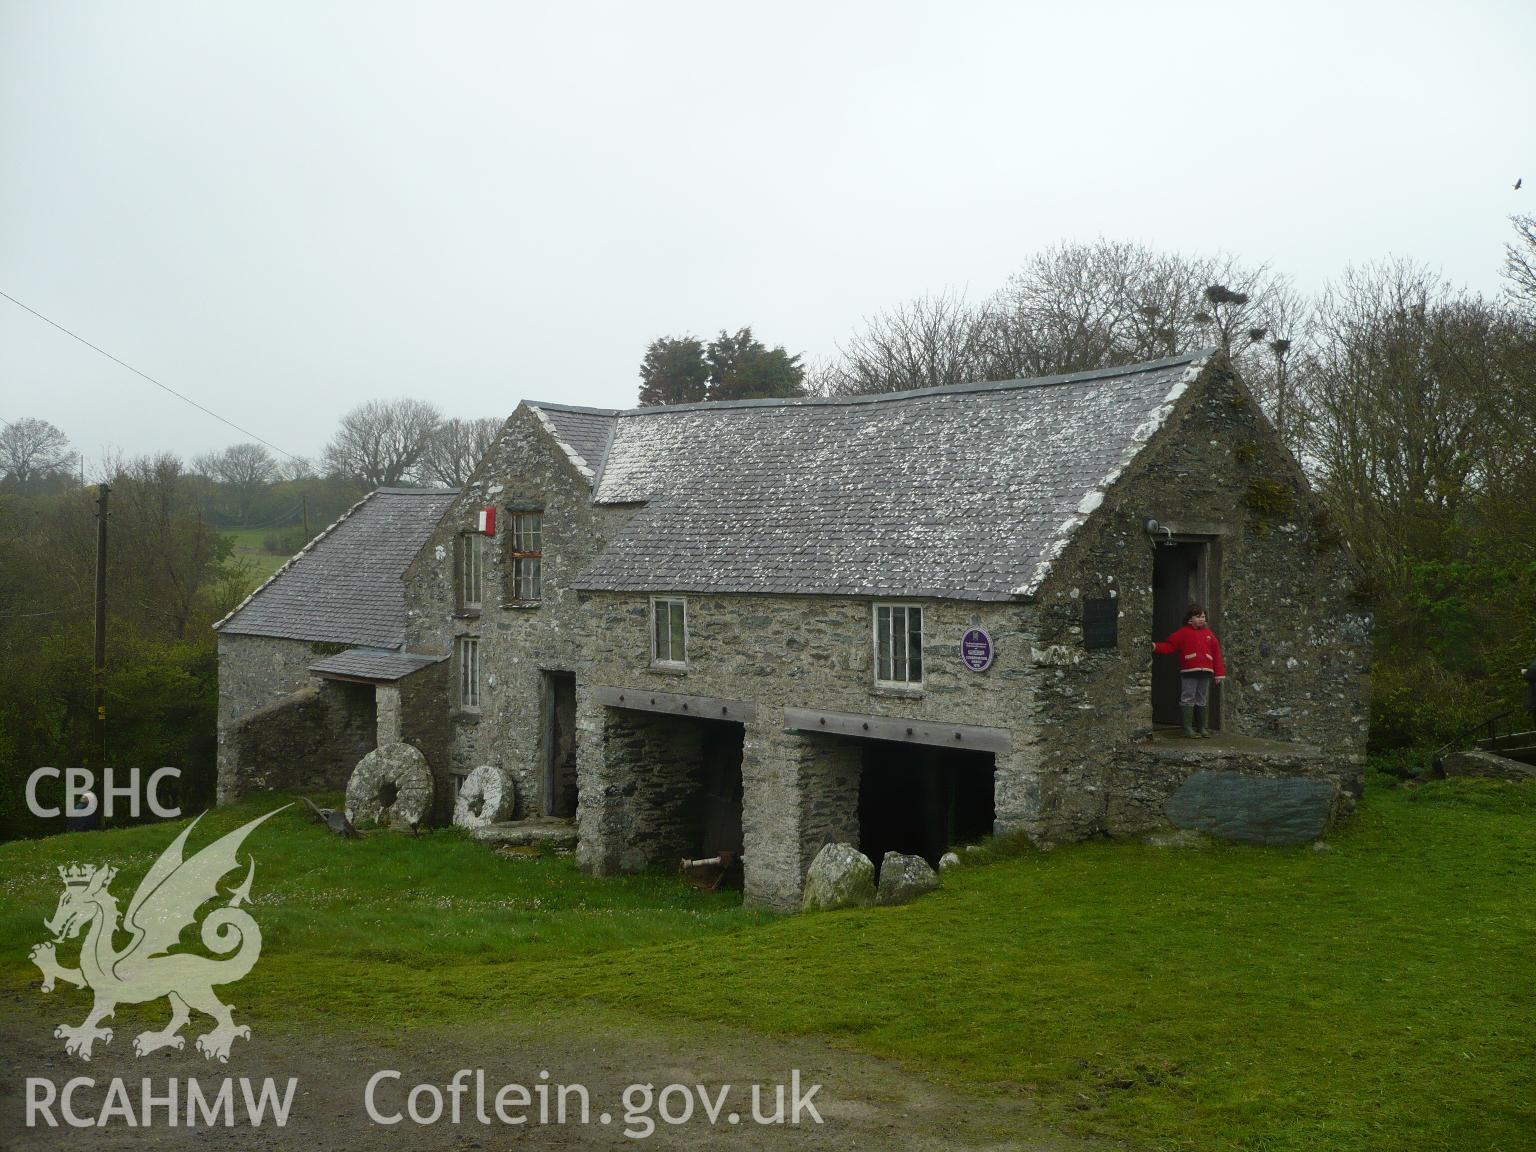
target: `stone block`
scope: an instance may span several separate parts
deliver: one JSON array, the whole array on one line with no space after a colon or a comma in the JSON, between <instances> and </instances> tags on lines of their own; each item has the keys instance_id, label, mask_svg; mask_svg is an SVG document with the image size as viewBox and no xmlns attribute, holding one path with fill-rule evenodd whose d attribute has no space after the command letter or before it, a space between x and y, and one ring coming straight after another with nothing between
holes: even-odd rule
<instances>
[{"instance_id":1,"label":"stone block","mask_svg":"<svg viewBox=\"0 0 1536 1152\"><path fill-rule=\"evenodd\" d=\"M1169 798L1164 813L1175 826L1238 842L1274 846L1298 845L1318 839L1328 827L1339 788L1330 780L1306 778L1265 778L1224 771L1197 771Z\"/></svg>"},{"instance_id":2,"label":"stone block","mask_svg":"<svg viewBox=\"0 0 1536 1152\"><path fill-rule=\"evenodd\" d=\"M1462 777L1477 776L1516 781L1536 780L1536 766L1485 751L1466 751L1448 755L1442 764L1447 777Z\"/></svg>"},{"instance_id":3,"label":"stone block","mask_svg":"<svg viewBox=\"0 0 1536 1152\"><path fill-rule=\"evenodd\" d=\"M802 906L804 910L822 910L869 905L875 901L875 867L869 859L850 844L826 844L816 856L807 873Z\"/></svg>"},{"instance_id":4,"label":"stone block","mask_svg":"<svg viewBox=\"0 0 1536 1152\"><path fill-rule=\"evenodd\" d=\"M892 851L885 854L880 870L876 896L877 903L884 905L903 904L940 887L940 877L922 857Z\"/></svg>"}]
</instances>

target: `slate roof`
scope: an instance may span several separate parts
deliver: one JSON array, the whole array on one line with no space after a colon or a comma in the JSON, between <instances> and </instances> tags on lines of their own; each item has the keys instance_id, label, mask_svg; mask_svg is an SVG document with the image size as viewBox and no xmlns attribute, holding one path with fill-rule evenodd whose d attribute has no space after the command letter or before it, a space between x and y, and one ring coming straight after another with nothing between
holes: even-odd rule
<instances>
[{"instance_id":1,"label":"slate roof","mask_svg":"<svg viewBox=\"0 0 1536 1152\"><path fill-rule=\"evenodd\" d=\"M1072 534L1163 421L1212 353L1205 351L1148 364L1048 378L832 400L760 401L637 409L619 413L594 493L595 504L646 503L576 582L576 588L638 592L716 592L900 596L993 600L1033 595Z\"/></svg>"},{"instance_id":2,"label":"slate roof","mask_svg":"<svg viewBox=\"0 0 1536 1152\"><path fill-rule=\"evenodd\" d=\"M226 633L396 648L405 642L404 572L458 493L450 489L380 488L362 500L316 538L215 627Z\"/></svg>"},{"instance_id":3,"label":"slate roof","mask_svg":"<svg viewBox=\"0 0 1536 1152\"><path fill-rule=\"evenodd\" d=\"M429 656L371 648L354 648L312 664L308 670L319 675L389 682L395 682L421 669L444 660L446 656Z\"/></svg>"},{"instance_id":4,"label":"slate roof","mask_svg":"<svg viewBox=\"0 0 1536 1152\"><path fill-rule=\"evenodd\" d=\"M603 468L606 451L620 412L616 410L539 403L528 405L587 480L592 483Z\"/></svg>"}]
</instances>

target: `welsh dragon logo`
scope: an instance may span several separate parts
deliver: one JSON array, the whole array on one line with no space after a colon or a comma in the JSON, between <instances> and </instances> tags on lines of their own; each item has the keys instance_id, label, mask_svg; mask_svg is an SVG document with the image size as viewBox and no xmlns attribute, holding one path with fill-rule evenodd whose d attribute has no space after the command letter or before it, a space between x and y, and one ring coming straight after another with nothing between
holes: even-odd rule
<instances>
[{"instance_id":1,"label":"welsh dragon logo","mask_svg":"<svg viewBox=\"0 0 1536 1152\"><path fill-rule=\"evenodd\" d=\"M65 886L54 915L43 922L54 938L33 948L30 958L43 974L42 992L51 992L58 980L93 991L95 1004L80 1026L59 1025L54 1035L65 1040L66 1053L90 1060L94 1043L111 1044L113 1032L99 1024L114 1015L116 1007L168 997L173 1016L163 1030L141 1032L132 1043L138 1057L163 1048L183 1049L185 1039L178 1034L195 1010L213 1018L216 1027L196 1039L195 1046L207 1058L227 1062L234 1038L250 1038L250 1027L234 1025L231 1008L214 995L213 987L239 981L256 965L263 937L254 919L239 905L249 902L256 861L250 856L244 882L229 894L228 905L211 910L200 924L202 945L224 959L171 951L204 904L219 897L218 881L238 867L237 852L248 835L282 807L232 831L185 860L181 851L199 816L164 850L139 885L120 924L117 898L109 890L118 869L75 864L58 870ZM76 970L60 966L55 946L79 935L86 930ZM126 932L131 938L119 951L114 945L114 936Z\"/></svg>"}]
</instances>

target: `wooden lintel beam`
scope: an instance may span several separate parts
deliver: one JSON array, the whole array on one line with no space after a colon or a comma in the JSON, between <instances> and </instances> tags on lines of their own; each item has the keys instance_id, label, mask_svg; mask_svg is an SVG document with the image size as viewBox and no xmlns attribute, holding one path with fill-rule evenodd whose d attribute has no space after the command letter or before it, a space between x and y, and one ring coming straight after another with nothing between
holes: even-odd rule
<instances>
[{"instance_id":1,"label":"wooden lintel beam","mask_svg":"<svg viewBox=\"0 0 1536 1152\"><path fill-rule=\"evenodd\" d=\"M656 691L642 688L626 688L607 686L597 686L592 689L595 700L604 706L665 713L699 718L737 722L748 722L756 717L757 707L754 702Z\"/></svg>"},{"instance_id":2,"label":"wooden lintel beam","mask_svg":"<svg viewBox=\"0 0 1536 1152\"><path fill-rule=\"evenodd\" d=\"M1012 751L1012 733L1009 729L972 725L952 724L895 717L845 713L813 709L785 708L785 725L787 729L830 733L848 736L1004 753Z\"/></svg>"}]
</instances>

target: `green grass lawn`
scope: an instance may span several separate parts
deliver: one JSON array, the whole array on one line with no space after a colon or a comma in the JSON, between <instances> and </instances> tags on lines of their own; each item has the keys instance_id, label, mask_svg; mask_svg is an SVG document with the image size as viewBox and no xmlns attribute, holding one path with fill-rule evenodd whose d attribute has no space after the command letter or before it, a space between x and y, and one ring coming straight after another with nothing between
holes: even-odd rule
<instances>
[{"instance_id":1,"label":"green grass lawn","mask_svg":"<svg viewBox=\"0 0 1536 1152\"><path fill-rule=\"evenodd\" d=\"M262 827L248 843L258 862L254 889L266 942L260 965L240 986L240 1010L316 1027L445 1022L535 1002L735 1025L771 1033L823 1035L978 1091L1035 1094L1046 1118L1067 1129L1160 1149L1518 1149L1536 1144L1536 788L1463 780L1400 789L1377 777L1357 819L1330 839L1330 851L1092 843L946 872L944 891L905 907L783 918L743 910L730 895L696 893L664 875L592 880L561 858L506 860L448 831L417 840L389 834L343 844L290 810ZM109 859L124 870L113 889L125 901L171 831L163 826L0 846L0 981L16 990L36 980L24 960L57 896L56 863ZM205 817L207 838L272 805L271 797Z\"/></svg>"}]
</instances>

